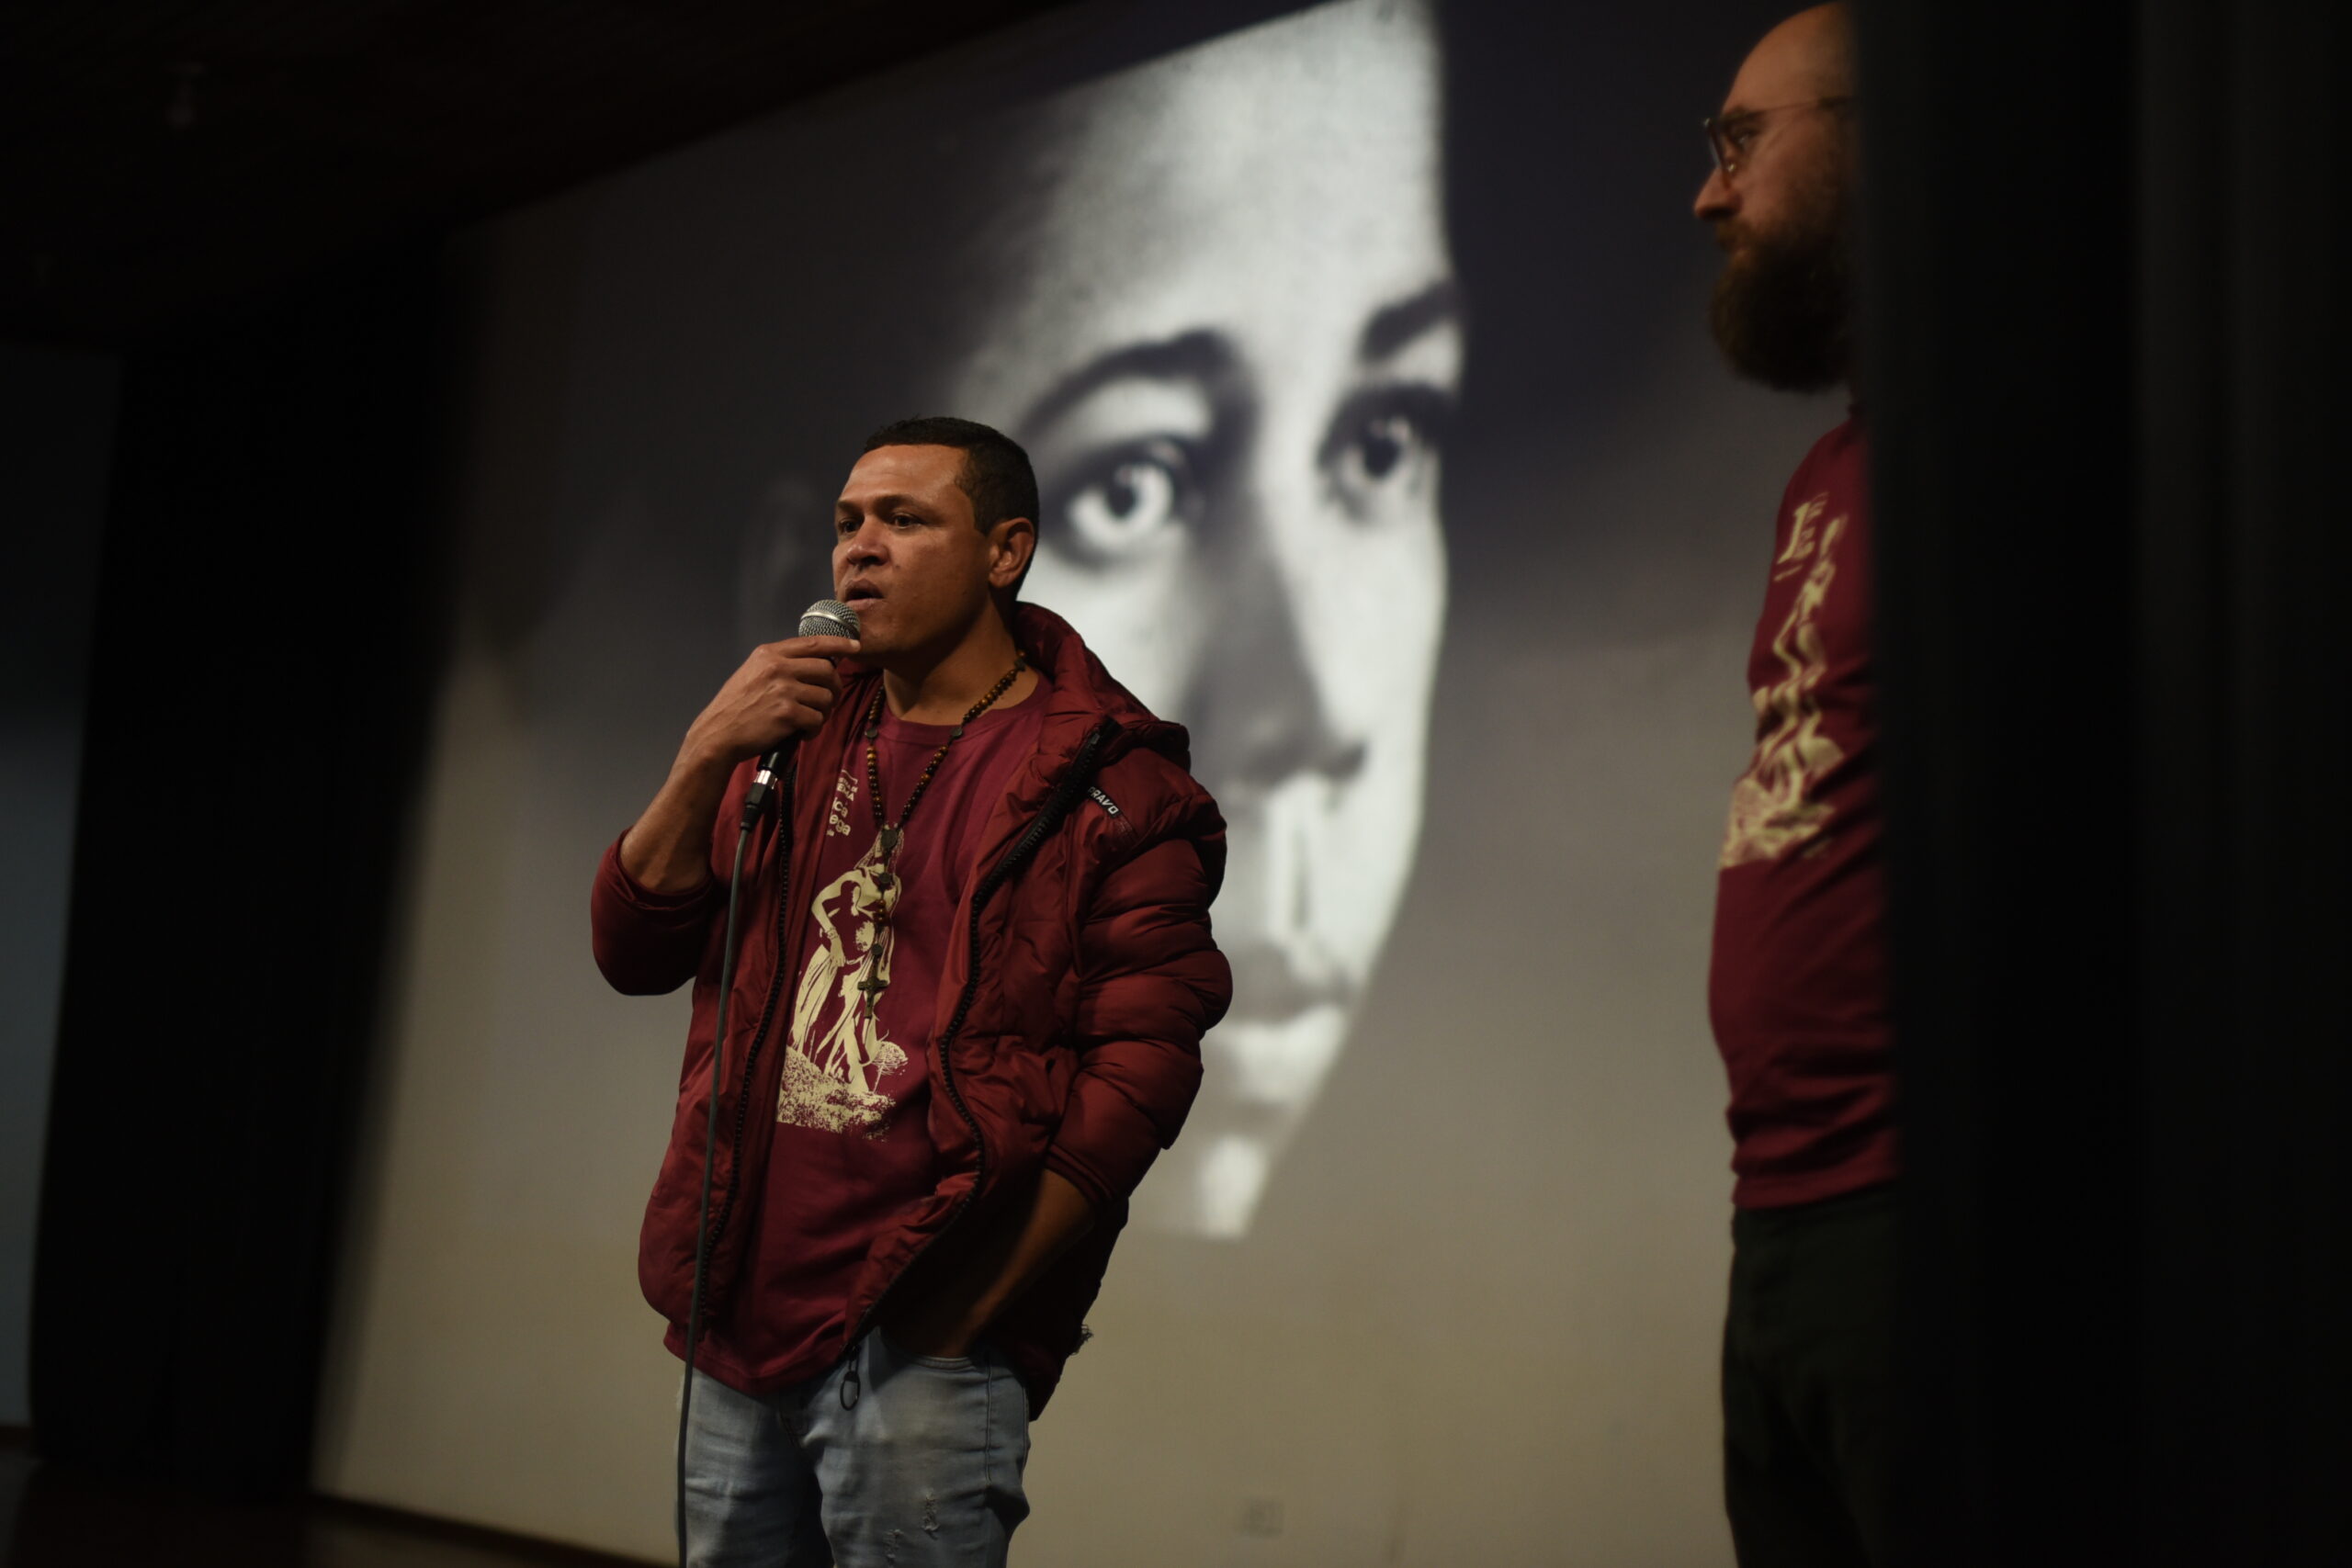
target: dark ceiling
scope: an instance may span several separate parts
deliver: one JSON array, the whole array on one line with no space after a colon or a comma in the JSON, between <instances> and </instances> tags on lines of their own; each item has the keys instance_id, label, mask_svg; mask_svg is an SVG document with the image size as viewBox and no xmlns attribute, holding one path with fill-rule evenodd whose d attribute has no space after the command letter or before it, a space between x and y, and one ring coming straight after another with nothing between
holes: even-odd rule
<instances>
[{"instance_id":1,"label":"dark ceiling","mask_svg":"<svg viewBox=\"0 0 2352 1568\"><path fill-rule=\"evenodd\" d=\"M1052 8L1063 0L10 0L0 19L0 339L119 347L348 252L475 220L775 107Z\"/></svg>"}]
</instances>

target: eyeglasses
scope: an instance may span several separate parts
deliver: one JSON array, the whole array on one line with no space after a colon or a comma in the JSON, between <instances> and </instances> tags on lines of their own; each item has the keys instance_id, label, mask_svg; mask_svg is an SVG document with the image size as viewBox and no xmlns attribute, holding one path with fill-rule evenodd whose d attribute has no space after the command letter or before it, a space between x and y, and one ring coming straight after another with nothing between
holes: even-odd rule
<instances>
[{"instance_id":1,"label":"eyeglasses","mask_svg":"<svg viewBox=\"0 0 2352 1568\"><path fill-rule=\"evenodd\" d=\"M1851 95L1710 116L1702 121L1716 170L1727 179L1737 174L1741 160L1757 138L1766 116L1799 111L1840 107L1855 101Z\"/></svg>"}]
</instances>

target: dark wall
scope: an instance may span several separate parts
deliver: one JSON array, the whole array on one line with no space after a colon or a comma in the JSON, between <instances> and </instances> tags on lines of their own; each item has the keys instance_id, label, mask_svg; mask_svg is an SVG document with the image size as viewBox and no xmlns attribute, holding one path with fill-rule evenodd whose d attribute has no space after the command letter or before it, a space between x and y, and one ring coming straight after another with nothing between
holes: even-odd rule
<instances>
[{"instance_id":1,"label":"dark wall","mask_svg":"<svg viewBox=\"0 0 2352 1568\"><path fill-rule=\"evenodd\" d=\"M99 582L65 974L37 1258L32 1402L38 1446L46 1458L259 1494L301 1484L358 1066L370 1032L390 860L417 742L436 548L428 504L441 320L438 266L430 248L351 263L207 332L149 346L130 357Z\"/></svg>"},{"instance_id":2,"label":"dark wall","mask_svg":"<svg viewBox=\"0 0 2352 1568\"><path fill-rule=\"evenodd\" d=\"M26 1421L34 1224L60 988L87 663L119 373L114 357L0 347L0 837L8 874L0 878L0 1426Z\"/></svg>"},{"instance_id":3,"label":"dark wall","mask_svg":"<svg viewBox=\"0 0 2352 1568\"><path fill-rule=\"evenodd\" d=\"M2322 106L2352 64L2352 21L2342 6L2075 3L2007 8L1888 0L1864 12L1872 310L1867 351L1877 420L1894 920L1909 1147L1908 1281L1915 1543L1921 1562L2334 1563L2350 1555L2352 1185L2342 990L2352 869L2337 797L2346 771L2345 593L2352 587L2338 451L2352 403L2341 368L2352 235L2352 162Z\"/></svg>"}]
</instances>

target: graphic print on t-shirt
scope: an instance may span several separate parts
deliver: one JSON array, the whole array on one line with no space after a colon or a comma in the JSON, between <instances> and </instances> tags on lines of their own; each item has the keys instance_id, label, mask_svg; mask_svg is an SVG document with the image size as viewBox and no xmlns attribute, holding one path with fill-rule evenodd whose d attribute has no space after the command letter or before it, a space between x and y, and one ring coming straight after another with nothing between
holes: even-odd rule
<instances>
[{"instance_id":1,"label":"graphic print on t-shirt","mask_svg":"<svg viewBox=\"0 0 2352 1568\"><path fill-rule=\"evenodd\" d=\"M1770 648L1785 671L1783 677L1752 693L1759 725L1759 739L1750 766L1735 786L1719 866L1725 868L1778 858L1817 836L1832 818L1832 807L1815 797L1814 785L1846 755L1824 731L1818 690L1826 671L1826 657L1817 621L1837 573L1834 547L1849 521L1844 513L1821 523L1830 498L1826 491L1800 504L1792 514L1789 541L1773 565L1776 582L1802 571L1806 575Z\"/></svg>"},{"instance_id":2,"label":"graphic print on t-shirt","mask_svg":"<svg viewBox=\"0 0 2352 1568\"><path fill-rule=\"evenodd\" d=\"M831 802L828 814L827 837L846 836L853 830L849 812L856 798L858 791L857 777L845 766L837 780L836 789Z\"/></svg>"},{"instance_id":3,"label":"graphic print on t-shirt","mask_svg":"<svg viewBox=\"0 0 2352 1568\"><path fill-rule=\"evenodd\" d=\"M879 1087L889 1075L907 1067L908 1052L886 1037L880 1009L867 1004L866 982L888 986L895 937L891 922L904 882L884 872L878 839L848 871L820 889L812 906L815 939L794 1003L778 1113L780 1123L879 1138L898 1103Z\"/></svg>"}]
</instances>

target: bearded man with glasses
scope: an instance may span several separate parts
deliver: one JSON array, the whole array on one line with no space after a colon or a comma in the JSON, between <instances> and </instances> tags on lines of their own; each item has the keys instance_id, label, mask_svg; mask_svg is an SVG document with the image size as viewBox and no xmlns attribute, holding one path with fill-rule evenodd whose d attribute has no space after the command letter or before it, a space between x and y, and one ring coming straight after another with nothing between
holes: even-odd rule
<instances>
[{"instance_id":1,"label":"bearded man with glasses","mask_svg":"<svg viewBox=\"0 0 2352 1568\"><path fill-rule=\"evenodd\" d=\"M1869 516L1860 404L1807 454L1786 489L1748 676L1758 724L1754 756L1736 785L1722 853L1710 987L1710 1012L1731 1086L1735 1253L1723 1357L1726 1507L1743 1568L1884 1564L1890 1550L1895 1145L1871 648ZM1776 389L1813 392L1852 384L1856 362L1853 241L1856 134L1848 19L1840 6L1822 6L1792 17L1768 34L1743 62L1721 111L1705 122L1714 164L1693 206L1726 254L1711 308L1714 335L1736 373Z\"/></svg>"}]
</instances>

